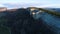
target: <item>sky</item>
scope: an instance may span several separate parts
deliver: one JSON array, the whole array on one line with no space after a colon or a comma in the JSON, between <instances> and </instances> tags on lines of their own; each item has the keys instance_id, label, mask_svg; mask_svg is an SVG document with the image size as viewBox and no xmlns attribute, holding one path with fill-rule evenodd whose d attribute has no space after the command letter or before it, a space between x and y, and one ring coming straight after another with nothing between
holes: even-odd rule
<instances>
[{"instance_id":1,"label":"sky","mask_svg":"<svg viewBox=\"0 0 60 34\"><path fill-rule=\"evenodd\" d=\"M44 7L53 8L60 8L60 3L59 5L60 1L60 0L1 0L0 3L0 7L6 7L10 9L13 8L17 7L15 8L26 7L33 7L31 6L36 7L46 8Z\"/></svg>"}]
</instances>

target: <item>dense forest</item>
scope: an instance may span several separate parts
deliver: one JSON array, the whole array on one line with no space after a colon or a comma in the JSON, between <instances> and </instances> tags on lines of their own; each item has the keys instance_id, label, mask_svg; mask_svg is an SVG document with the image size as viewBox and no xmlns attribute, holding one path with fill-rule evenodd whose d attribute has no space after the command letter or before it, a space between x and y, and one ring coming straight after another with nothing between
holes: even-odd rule
<instances>
[{"instance_id":1,"label":"dense forest","mask_svg":"<svg viewBox=\"0 0 60 34\"><path fill-rule=\"evenodd\" d=\"M44 22L41 18L38 20L33 19L33 17L30 15L30 12L28 11L28 9L23 9L23 8L18 9L16 11L13 12L6 11L2 12L0 14L1 17L0 17L0 34L54 34L54 32L52 31L47 27L47 25L43 24ZM2 16L1 15L2 15Z\"/></svg>"}]
</instances>

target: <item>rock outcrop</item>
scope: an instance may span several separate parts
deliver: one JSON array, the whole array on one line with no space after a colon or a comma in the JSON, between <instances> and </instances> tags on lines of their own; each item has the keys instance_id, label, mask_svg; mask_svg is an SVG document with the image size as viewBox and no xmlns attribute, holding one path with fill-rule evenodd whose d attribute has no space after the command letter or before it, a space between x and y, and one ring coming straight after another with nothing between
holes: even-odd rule
<instances>
[{"instance_id":1,"label":"rock outcrop","mask_svg":"<svg viewBox=\"0 0 60 34\"><path fill-rule=\"evenodd\" d=\"M8 9L5 7L0 7L0 13L2 11L6 11Z\"/></svg>"}]
</instances>

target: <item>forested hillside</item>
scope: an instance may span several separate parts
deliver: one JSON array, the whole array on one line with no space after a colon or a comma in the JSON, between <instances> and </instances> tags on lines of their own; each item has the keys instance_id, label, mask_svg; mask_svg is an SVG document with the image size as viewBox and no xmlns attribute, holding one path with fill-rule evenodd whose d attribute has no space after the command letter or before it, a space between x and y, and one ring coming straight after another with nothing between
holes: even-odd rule
<instances>
[{"instance_id":1,"label":"forested hillside","mask_svg":"<svg viewBox=\"0 0 60 34\"><path fill-rule=\"evenodd\" d=\"M4 14L5 15L0 17L0 32L1 30L0 34L46 34L44 33L49 34L54 34L53 31L51 31L44 23L43 25L44 21L40 18L39 20L34 20L32 16L31 16L29 11L26 9L21 8L19 9L15 10L17 11L12 12L6 11L2 12ZM0 14L1 15L3 15L1 13Z\"/></svg>"}]
</instances>

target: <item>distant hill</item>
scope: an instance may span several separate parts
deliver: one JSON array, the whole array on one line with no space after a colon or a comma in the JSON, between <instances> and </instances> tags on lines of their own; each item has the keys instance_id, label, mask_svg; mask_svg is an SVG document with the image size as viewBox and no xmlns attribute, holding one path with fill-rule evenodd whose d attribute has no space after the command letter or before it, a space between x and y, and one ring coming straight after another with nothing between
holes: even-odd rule
<instances>
[{"instance_id":1,"label":"distant hill","mask_svg":"<svg viewBox=\"0 0 60 34\"><path fill-rule=\"evenodd\" d=\"M60 12L60 8L46 8L44 9L53 10L57 12Z\"/></svg>"}]
</instances>

